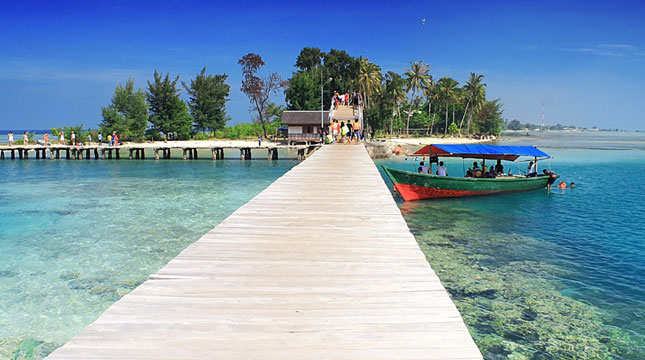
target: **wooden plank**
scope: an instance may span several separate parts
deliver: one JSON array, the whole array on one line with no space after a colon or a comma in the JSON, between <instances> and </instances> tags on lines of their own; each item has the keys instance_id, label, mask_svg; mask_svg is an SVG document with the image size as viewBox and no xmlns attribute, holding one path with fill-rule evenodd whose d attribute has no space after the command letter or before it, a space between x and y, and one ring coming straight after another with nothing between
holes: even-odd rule
<instances>
[{"instance_id":1,"label":"wooden plank","mask_svg":"<svg viewBox=\"0 0 645 360\"><path fill-rule=\"evenodd\" d=\"M149 279L110 307L92 324L50 355L49 359L251 359L482 359L481 355L445 289L425 259L377 169L362 146L339 146L324 147L284 175L167 264Z\"/></svg>"}]
</instances>

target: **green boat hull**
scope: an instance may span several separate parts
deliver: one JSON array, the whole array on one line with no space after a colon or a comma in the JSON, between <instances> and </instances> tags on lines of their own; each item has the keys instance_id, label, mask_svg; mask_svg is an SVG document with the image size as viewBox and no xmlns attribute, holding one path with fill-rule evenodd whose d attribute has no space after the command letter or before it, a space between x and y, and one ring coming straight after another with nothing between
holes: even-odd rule
<instances>
[{"instance_id":1,"label":"green boat hull","mask_svg":"<svg viewBox=\"0 0 645 360\"><path fill-rule=\"evenodd\" d=\"M427 175L389 168L385 166L382 166L388 176L393 183L396 189L406 201L436 198L475 196L517 192L541 189L547 186L549 180L549 176L543 175L532 177L510 177L488 178L473 178Z\"/></svg>"}]
</instances>

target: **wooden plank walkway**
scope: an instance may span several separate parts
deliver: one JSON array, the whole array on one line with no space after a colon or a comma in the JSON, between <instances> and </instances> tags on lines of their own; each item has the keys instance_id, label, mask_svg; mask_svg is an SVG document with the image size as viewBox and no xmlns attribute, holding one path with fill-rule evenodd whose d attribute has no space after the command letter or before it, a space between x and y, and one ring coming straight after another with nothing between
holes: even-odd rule
<instances>
[{"instance_id":1,"label":"wooden plank walkway","mask_svg":"<svg viewBox=\"0 0 645 360\"><path fill-rule=\"evenodd\" d=\"M425 259L384 182L363 146L324 146L288 172L167 264L148 280L113 305L65 345L51 354L50 359L405 359L482 359L452 300Z\"/></svg>"}]
</instances>

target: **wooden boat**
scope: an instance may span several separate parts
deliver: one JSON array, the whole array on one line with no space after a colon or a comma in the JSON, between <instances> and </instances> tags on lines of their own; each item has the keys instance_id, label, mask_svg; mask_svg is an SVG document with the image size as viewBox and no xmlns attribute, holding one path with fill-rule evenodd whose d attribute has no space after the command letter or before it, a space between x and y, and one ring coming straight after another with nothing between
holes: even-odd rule
<instances>
[{"instance_id":1,"label":"wooden boat","mask_svg":"<svg viewBox=\"0 0 645 360\"><path fill-rule=\"evenodd\" d=\"M503 175L494 178L441 176L416 173L382 166L397 190L406 201L436 198L488 195L535 190L545 188L550 178L550 175L524 176ZM521 156L532 156L537 166L538 160L551 158L549 155L534 147L528 146L463 145L428 145L416 152L415 155L429 155L431 162L437 162L438 156L514 161ZM554 175L556 179L560 175Z\"/></svg>"}]
</instances>

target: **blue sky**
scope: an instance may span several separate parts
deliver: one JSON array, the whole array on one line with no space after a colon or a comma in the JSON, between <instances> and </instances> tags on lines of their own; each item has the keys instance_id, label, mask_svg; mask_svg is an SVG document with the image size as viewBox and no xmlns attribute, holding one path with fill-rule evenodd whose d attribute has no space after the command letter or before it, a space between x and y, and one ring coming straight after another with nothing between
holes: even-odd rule
<instances>
[{"instance_id":1,"label":"blue sky","mask_svg":"<svg viewBox=\"0 0 645 360\"><path fill-rule=\"evenodd\" d=\"M138 87L144 88L156 69L188 81L206 65L209 73L228 73L231 93L228 111L233 123L251 121L248 99L240 92L241 73L237 60L248 52L260 53L267 64L263 73L275 71L286 78L290 77L297 54L304 46L345 50L352 56L364 56L386 71L404 72L412 60L422 59L430 64L433 77L451 76L463 84L471 71L484 74L489 98L502 98L505 118L538 123L541 117L541 104L545 103L546 123L645 130L645 121L641 104L645 95L645 3L624 1L425 1L273 2L239 1L215 2L177 1L0 1L0 129L47 127L82 124L95 128L100 121L101 107L108 105L115 86L133 76ZM274 99L282 104L285 97L281 94ZM421 26L421 18L427 18L425 26Z\"/></svg>"}]
</instances>

